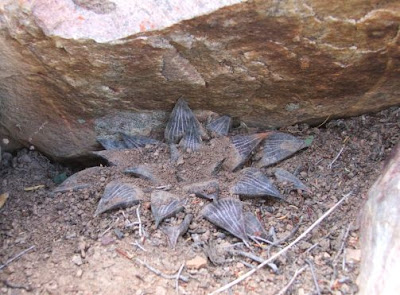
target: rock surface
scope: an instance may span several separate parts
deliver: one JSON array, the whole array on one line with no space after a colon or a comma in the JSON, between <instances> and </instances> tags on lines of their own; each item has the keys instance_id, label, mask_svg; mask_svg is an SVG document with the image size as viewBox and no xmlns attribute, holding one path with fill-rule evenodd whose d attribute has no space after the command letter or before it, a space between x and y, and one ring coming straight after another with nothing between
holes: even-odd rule
<instances>
[{"instance_id":1,"label":"rock surface","mask_svg":"<svg viewBox=\"0 0 400 295\"><path fill-rule=\"evenodd\" d=\"M398 79L400 72L400 4L397 0L376 2L353 0L338 4L321 0L299 1L187 1L182 5L173 0L167 1L87 0L31 1L0 0L0 137L11 140L9 147L17 143L34 147L57 160L81 156L97 148L96 136L112 134L117 129L131 134L154 135L166 121L165 112L170 112L178 97L184 96L193 110L207 110L236 117L248 125L262 128L277 127L302 122L318 123L328 118L348 116L376 110L400 103L400 86Z\"/></svg>"},{"instance_id":2,"label":"rock surface","mask_svg":"<svg viewBox=\"0 0 400 295\"><path fill-rule=\"evenodd\" d=\"M361 236L361 267L358 282L360 290L359 295L370 294L396 294L400 288L400 283L397 275L400 271L400 234L399 230L400 224L400 144L397 148L388 162L385 170L369 191L368 200L364 209L362 221Z\"/></svg>"}]
</instances>

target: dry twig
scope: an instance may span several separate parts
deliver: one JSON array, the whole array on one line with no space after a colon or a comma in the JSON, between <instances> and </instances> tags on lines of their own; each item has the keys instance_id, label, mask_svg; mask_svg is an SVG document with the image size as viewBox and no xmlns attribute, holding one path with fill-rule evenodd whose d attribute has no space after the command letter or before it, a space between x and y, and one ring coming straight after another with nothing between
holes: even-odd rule
<instances>
[{"instance_id":1,"label":"dry twig","mask_svg":"<svg viewBox=\"0 0 400 295\"><path fill-rule=\"evenodd\" d=\"M143 235L143 231L141 219L140 214L140 203L136 209L136 213L138 220L139 232L139 236L142 237Z\"/></svg>"},{"instance_id":2,"label":"dry twig","mask_svg":"<svg viewBox=\"0 0 400 295\"><path fill-rule=\"evenodd\" d=\"M311 261L307 259L305 261L309 264L313 279L316 289L318 295L321 295L320 289L316 276L314 269L314 267Z\"/></svg>"},{"instance_id":3,"label":"dry twig","mask_svg":"<svg viewBox=\"0 0 400 295\"><path fill-rule=\"evenodd\" d=\"M339 158L345 147L345 145L343 145L343 146L340 150L338 154L336 156L328 166L329 169L332 169L333 165L337 160Z\"/></svg>"},{"instance_id":4,"label":"dry twig","mask_svg":"<svg viewBox=\"0 0 400 295\"><path fill-rule=\"evenodd\" d=\"M24 250L15 256L4 263L5 264L0 265L0 270L4 268L15 260L19 258L25 254L26 253L35 248L34 244L33 246L30 247Z\"/></svg>"},{"instance_id":5,"label":"dry twig","mask_svg":"<svg viewBox=\"0 0 400 295\"><path fill-rule=\"evenodd\" d=\"M181 271L182 272L185 265L183 262L176 276L176 283L175 281L176 289L176 293L179 294L179 279L181 275Z\"/></svg>"},{"instance_id":6,"label":"dry twig","mask_svg":"<svg viewBox=\"0 0 400 295\"><path fill-rule=\"evenodd\" d=\"M157 269L151 266L145 262L138 258L134 259L139 263L141 264L157 275L158 275L166 279L179 279L185 282L188 282L189 280L187 277L180 274L178 275L179 271L177 274L171 275L165 274L160 271Z\"/></svg>"},{"instance_id":7,"label":"dry twig","mask_svg":"<svg viewBox=\"0 0 400 295\"><path fill-rule=\"evenodd\" d=\"M135 240L135 242L131 244L137 247L146 252L148 251L139 243L139 242Z\"/></svg>"},{"instance_id":8,"label":"dry twig","mask_svg":"<svg viewBox=\"0 0 400 295\"><path fill-rule=\"evenodd\" d=\"M260 264L255 268L249 271L235 280L210 293L210 295L217 294L226 290L246 279L254 273L287 251L301 240L318 225L333 211L345 200L353 193L350 192L342 197L336 204L327 211L319 218L307 229L297 238L291 243L289 245L282 249L271 257Z\"/></svg>"},{"instance_id":9,"label":"dry twig","mask_svg":"<svg viewBox=\"0 0 400 295\"><path fill-rule=\"evenodd\" d=\"M295 274L293 276L286 286L282 289L281 289L277 295L284 295L286 292L290 287L293 283L299 274L301 274L307 267L307 265L306 265L301 268L296 270Z\"/></svg>"}]
</instances>

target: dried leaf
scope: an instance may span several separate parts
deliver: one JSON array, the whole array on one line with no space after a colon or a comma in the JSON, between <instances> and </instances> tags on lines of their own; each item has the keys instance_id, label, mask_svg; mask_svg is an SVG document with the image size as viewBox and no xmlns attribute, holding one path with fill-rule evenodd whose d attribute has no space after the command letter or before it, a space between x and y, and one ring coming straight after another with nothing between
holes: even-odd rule
<instances>
[{"instance_id":1,"label":"dried leaf","mask_svg":"<svg viewBox=\"0 0 400 295\"><path fill-rule=\"evenodd\" d=\"M35 185L37 186L28 187L24 188L24 191L34 191L45 187L45 185Z\"/></svg>"},{"instance_id":2,"label":"dried leaf","mask_svg":"<svg viewBox=\"0 0 400 295\"><path fill-rule=\"evenodd\" d=\"M9 194L7 191L6 193L0 194L0 210L4 205L9 196Z\"/></svg>"}]
</instances>

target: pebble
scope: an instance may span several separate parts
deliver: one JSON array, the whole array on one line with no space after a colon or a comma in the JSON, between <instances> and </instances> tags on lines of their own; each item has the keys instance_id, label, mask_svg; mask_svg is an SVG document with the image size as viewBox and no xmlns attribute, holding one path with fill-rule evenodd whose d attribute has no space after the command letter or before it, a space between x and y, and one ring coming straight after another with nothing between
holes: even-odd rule
<instances>
[{"instance_id":1,"label":"pebble","mask_svg":"<svg viewBox=\"0 0 400 295\"><path fill-rule=\"evenodd\" d=\"M161 286L157 286L155 289L155 290L154 294L161 295L165 295L167 294L167 290L163 287Z\"/></svg>"},{"instance_id":2,"label":"pebble","mask_svg":"<svg viewBox=\"0 0 400 295\"><path fill-rule=\"evenodd\" d=\"M199 269L207 266L207 259L203 257L198 255L199 256L196 256L192 259L188 260L186 263L186 267L188 268L195 269ZM157 291L156 293L158 294Z\"/></svg>"},{"instance_id":3,"label":"pebble","mask_svg":"<svg viewBox=\"0 0 400 295\"><path fill-rule=\"evenodd\" d=\"M83 273L83 270L82 269L78 269L77 273L76 271L76 275L78 278L82 277Z\"/></svg>"},{"instance_id":4,"label":"pebble","mask_svg":"<svg viewBox=\"0 0 400 295\"><path fill-rule=\"evenodd\" d=\"M78 266L82 265L83 263L81 256L77 254L78 255L74 255L71 260L72 260L73 263Z\"/></svg>"},{"instance_id":5,"label":"pebble","mask_svg":"<svg viewBox=\"0 0 400 295\"><path fill-rule=\"evenodd\" d=\"M351 262L359 262L361 258L361 251L360 249L356 249L346 248L345 252L346 254L346 261Z\"/></svg>"}]
</instances>

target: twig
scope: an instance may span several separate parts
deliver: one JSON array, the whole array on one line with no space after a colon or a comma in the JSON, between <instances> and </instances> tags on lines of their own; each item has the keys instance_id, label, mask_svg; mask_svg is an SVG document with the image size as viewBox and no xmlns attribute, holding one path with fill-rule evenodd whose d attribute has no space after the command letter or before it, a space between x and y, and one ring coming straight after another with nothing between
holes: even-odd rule
<instances>
[{"instance_id":1,"label":"twig","mask_svg":"<svg viewBox=\"0 0 400 295\"><path fill-rule=\"evenodd\" d=\"M22 285L15 284L10 282L6 280L3 280L4 285L10 288L15 289L23 289L28 292L30 292L33 290L31 289L33 288Z\"/></svg>"},{"instance_id":2,"label":"twig","mask_svg":"<svg viewBox=\"0 0 400 295\"><path fill-rule=\"evenodd\" d=\"M345 145L343 145L343 146L340 150L338 154L336 156L328 166L329 169L332 169L333 164L335 163L343 151L345 147Z\"/></svg>"},{"instance_id":3,"label":"twig","mask_svg":"<svg viewBox=\"0 0 400 295\"><path fill-rule=\"evenodd\" d=\"M321 124L316 127L316 128L320 128L321 127L328 121L331 116L332 115L328 115L328 116Z\"/></svg>"},{"instance_id":4,"label":"twig","mask_svg":"<svg viewBox=\"0 0 400 295\"><path fill-rule=\"evenodd\" d=\"M300 219L298 223L287 236L277 241L272 243L271 246L276 246L281 244L285 242L289 239L295 235L302 223L303 217L300 217Z\"/></svg>"},{"instance_id":5,"label":"twig","mask_svg":"<svg viewBox=\"0 0 400 295\"><path fill-rule=\"evenodd\" d=\"M235 280L210 293L210 295L217 294L226 290L251 276L254 273L287 251L301 240L318 225L323 220L341 204L345 200L353 193L350 192L342 197L336 204L327 211L319 218L307 229L297 238L295 240L268 259L266 260L255 268L249 271Z\"/></svg>"},{"instance_id":6,"label":"twig","mask_svg":"<svg viewBox=\"0 0 400 295\"><path fill-rule=\"evenodd\" d=\"M146 252L148 251L139 243L139 242L135 240L135 242L131 244L137 247Z\"/></svg>"},{"instance_id":7,"label":"twig","mask_svg":"<svg viewBox=\"0 0 400 295\"><path fill-rule=\"evenodd\" d=\"M228 251L232 254L240 255L248 258L259 263L261 263L265 260L264 259L254 254L242 251L236 250L230 250ZM278 270L277 266L273 263L268 263L268 265L276 274L278 271Z\"/></svg>"},{"instance_id":8,"label":"twig","mask_svg":"<svg viewBox=\"0 0 400 295\"><path fill-rule=\"evenodd\" d=\"M183 262L176 276L176 281L175 283L176 287L176 291L178 295L179 293L179 277L181 276L181 272L182 272L185 265Z\"/></svg>"},{"instance_id":9,"label":"twig","mask_svg":"<svg viewBox=\"0 0 400 295\"><path fill-rule=\"evenodd\" d=\"M262 238L258 236L249 236L253 241L255 240L260 241L266 243L270 245L274 244L274 243L266 239Z\"/></svg>"},{"instance_id":10,"label":"twig","mask_svg":"<svg viewBox=\"0 0 400 295\"><path fill-rule=\"evenodd\" d=\"M187 282L190 280L185 276L176 274L172 275L168 275L163 273L157 269L151 266L145 262L138 258L134 259L139 263L141 264L157 275L158 275L166 279L175 279L179 278L181 280L185 282Z\"/></svg>"},{"instance_id":11,"label":"twig","mask_svg":"<svg viewBox=\"0 0 400 295\"><path fill-rule=\"evenodd\" d=\"M335 256L333 260L334 263L338 258L342 252L344 248L345 244L346 241L349 234L350 228L352 224L353 223L350 223L347 228L342 239L341 247L340 248L338 252Z\"/></svg>"},{"instance_id":12,"label":"twig","mask_svg":"<svg viewBox=\"0 0 400 295\"><path fill-rule=\"evenodd\" d=\"M316 289L318 295L322 295L321 294L318 282L316 276L314 269L314 267L311 261L307 259L305 261L309 264L313 279Z\"/></svg>"},{"instance_id":13,"label":"twig","mask_svg":"<svg viewBox=\"0 0 400 295\"><path fill-rule=\"evenodd\" d=\"M139 236L142 237L143 235L143 231L142 224L140 216L140 203L136 209L136 213L138 220L139 232Z\"/></svg>"},{"instance_id":14,"label":"twig","mask_svg":"<svg viewBox=\"0 0 400 295\"><path fill-rule=\"evenodd\" d=\"M299 274L301 274L307 267L307 265L306 265L301 268L296 270L295 274L293 276L286 286L282 289L281 290L277 295L284 295L286 292L290 287L293 283Z\"/></svg>"},{"instance_id":15,"label":"twig","mask_svg":"<svg viewBox=\"0 0 400 295\"><path fill-rule=\"evenodd\" d=\"M268 256L270 256L270 252L271 248L275 246L280 246L278 245L282 244L295 235L298 230L300 227L302 223L303 217L300 217L300 219L298 223L287 236L279 240L272 243L268 248Z\"/></svg>"},{"instance_id":16,"label":"twig","mask_svg":"<svg viewBox=\"0 0 400 295\"><path fill-rule=\"evenodd\" d=\"M256 267L251 264L243 260L239 260L239 262L248 267L252 269Z\"/></svg>"},{"instance_id":17,"label":"twig","mask_svg":"<svg viewBox=\"0 0 400 295\"><path fill-rule=\"evenodd\" d=\"M15 260L22 256L26 253L35 248L34 244L33 246L30 247L24 250L15 256L4 263L5 264L0 265L0 270L4 268Z\"/></svg>"}]
</instances>

